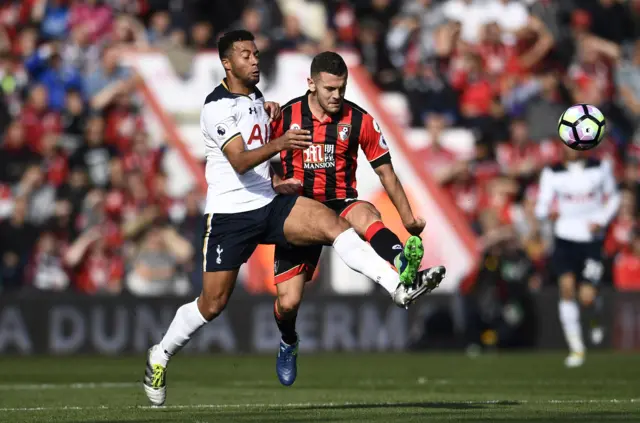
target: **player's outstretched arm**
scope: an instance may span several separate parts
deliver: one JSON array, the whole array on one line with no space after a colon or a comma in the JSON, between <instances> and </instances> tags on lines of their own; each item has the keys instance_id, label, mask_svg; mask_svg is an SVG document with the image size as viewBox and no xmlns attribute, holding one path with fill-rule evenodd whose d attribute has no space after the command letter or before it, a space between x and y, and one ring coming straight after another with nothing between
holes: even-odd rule
<instances>
[{"instance_id":1,"label":"player's outstretched arm","mask_svg":"<svg viewBox=\"0 0 640 423\"><path fill-rule=\"evenodd\" d=\"M252 169L258 165L268 160L277 153L283 150L294 149L307 149L311 144L311 139L310 132L306 130L289 130L282 136L258 148L250 150L245 149L245 144L240 134L225 144L223 150L234 170L241 175Z\"/></svg>"},{"instance_id":2,"label":"player's outstretched arm","mask_svg":"<svg viewBox=\"0 0 640 423\"><path fill-rule=\"evenodd\" d=\"M387 163L378 166L374 169L393 204L398 212L407 231L412 235L419 235L424 230L425 224L424 219L414 216L412 209L402 185L395 172L391 163Z\"/></svg>"},{"instance_id":3,"label":"player's outstretched arm","mask_svg":"<svg viewBox=\"0 0 640 423\"><path fill-rule=\"evenodd\" d=\"M391 163L391 158L388 146L379 126L370 114L364 114L360 133L358 138L359 144L376 173L379 177L382 184L399 214L404 226L411 235L420 235L424 229L425 225L425 220L414 215L405 192L397 176Z\"/></svg>"}]
</instances>

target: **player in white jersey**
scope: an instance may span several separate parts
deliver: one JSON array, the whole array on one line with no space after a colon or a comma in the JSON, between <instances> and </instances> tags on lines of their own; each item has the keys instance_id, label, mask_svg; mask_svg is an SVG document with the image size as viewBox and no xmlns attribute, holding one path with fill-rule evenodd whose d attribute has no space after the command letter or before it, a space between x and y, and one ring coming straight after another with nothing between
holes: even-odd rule
<instances>
[{"instance_id":1,"label":"player in white jersey","mask_svg":"<svg viewBox=\"0 0 640 423\"><path fill-rule=\"evenodd\" d=\"M578 298L581 305L592 314L592 342L597 345L602 341L603 331L596 319L598 310L601 306L600 300L597 296L597 288L603 274L602 251L604 235L607 227L616 214L620 203L620 198L610 162L586 157L586 153L578 152L567 147L565 161L557 165L543 169L540 180L539 193L535 211L537 219L549 219L553 221L555 238L552 265L559 278L558 282L560 291L559 316L570 353L565 362L566 367L578 367L584 363L585 351L580 320L580 310L576 297L576 288L579 284Z\"/></svg>"},{"instance_id":2,"label":"player in white jersey","mask_svg":"<svg viewBox=\"0 0 640 423\"><path fill-rule=\"evenodd\" d=\"M269 116L265 110L264 98L256 86L259 80L259 56L252 33L240 30L227 33L219 40L218 47L221 60L226 72L226 79L206 98L201 115L201 126L206 148L208 192L205 219L206 229L204 239L203 290L196 300L180 307L161 342L149 349L143 386L148 399L155 405L162 405L166 398L166 370L169 359L187 343L196 331L223 311L233 290L240 266L248 260L258 244L272 244L286 248L319 244L331 245L349 267L367 276L385 288L398 306L405 306L440 283L428 269L419 272L412 286L401 285L398 273L365 242L360 238L346 220L321 203L310 199L293 195L280 195L275 192L270 177L269 159L282 150L305 149L311 145L309 131L302 129L290 129L281 138L269 140Z\"/></svg>"}]
</instances>

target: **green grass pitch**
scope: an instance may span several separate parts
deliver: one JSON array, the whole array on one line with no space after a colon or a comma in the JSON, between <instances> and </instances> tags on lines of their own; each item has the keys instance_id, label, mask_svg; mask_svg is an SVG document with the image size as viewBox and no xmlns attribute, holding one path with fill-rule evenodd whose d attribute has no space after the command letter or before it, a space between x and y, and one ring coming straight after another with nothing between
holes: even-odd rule
<instances>
[{"instance_id":1,"label":"green grass pitch","mask_svg":"<svg viewBox=\"0 0 640 423\"><path fill-rule=\"evenodd\" d=\"M493 354L471 359L459 353L393 354L358 354L300 355L298 380L290 389L280 386L275 375L275 357L253 356L176 356L168 371L168 400L164 408L149 408L140 384L144 368L144 357L108 358L84 357L62 358L0 358L0 422L200 422L297 422L540 422L640 422L640 355L600 352L590 354L584 367L570 370L563 367L564 354L559 353Z\"/></svg>"}]
</instances>

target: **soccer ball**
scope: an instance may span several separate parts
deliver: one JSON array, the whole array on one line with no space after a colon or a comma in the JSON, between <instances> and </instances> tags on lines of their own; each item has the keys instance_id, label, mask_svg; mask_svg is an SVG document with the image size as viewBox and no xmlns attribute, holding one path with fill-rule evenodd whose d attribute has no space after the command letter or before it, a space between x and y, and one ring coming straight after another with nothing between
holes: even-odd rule
<instances>
[{"instance_id":1,"label":"soccer ball","mask_svg":"<svg viewBox=\"0 0 640 423\"><path fill-rule=\"evenodd\" d=\"M588 150L597 146L601 141L605 132L605 117L599 109L591 105L583 104L578 104L568 108L561 116L558 122L558 128L559 136L566 145L575 150Z\"/></svg>"}]
</instances>

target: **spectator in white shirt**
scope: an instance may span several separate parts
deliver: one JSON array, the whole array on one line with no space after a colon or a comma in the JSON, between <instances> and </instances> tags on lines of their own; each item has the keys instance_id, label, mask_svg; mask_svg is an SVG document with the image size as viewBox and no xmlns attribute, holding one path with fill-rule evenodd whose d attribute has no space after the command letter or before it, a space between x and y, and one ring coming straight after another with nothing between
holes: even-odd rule
<instances>
[{"instance_id":1,"label":"spectator in white shirt","mask_svg":"<svg viewBox=\"0 0 640 423\"><path fill-rule=\"evenodd\" d=\"M448 0L444 5L444 14L448 20L461 23L461 37L462 41L472 44L477 44L480 40L483 26L487 23L487 11L485 2L478 0Z\"/></svg>"}]
</instances>

